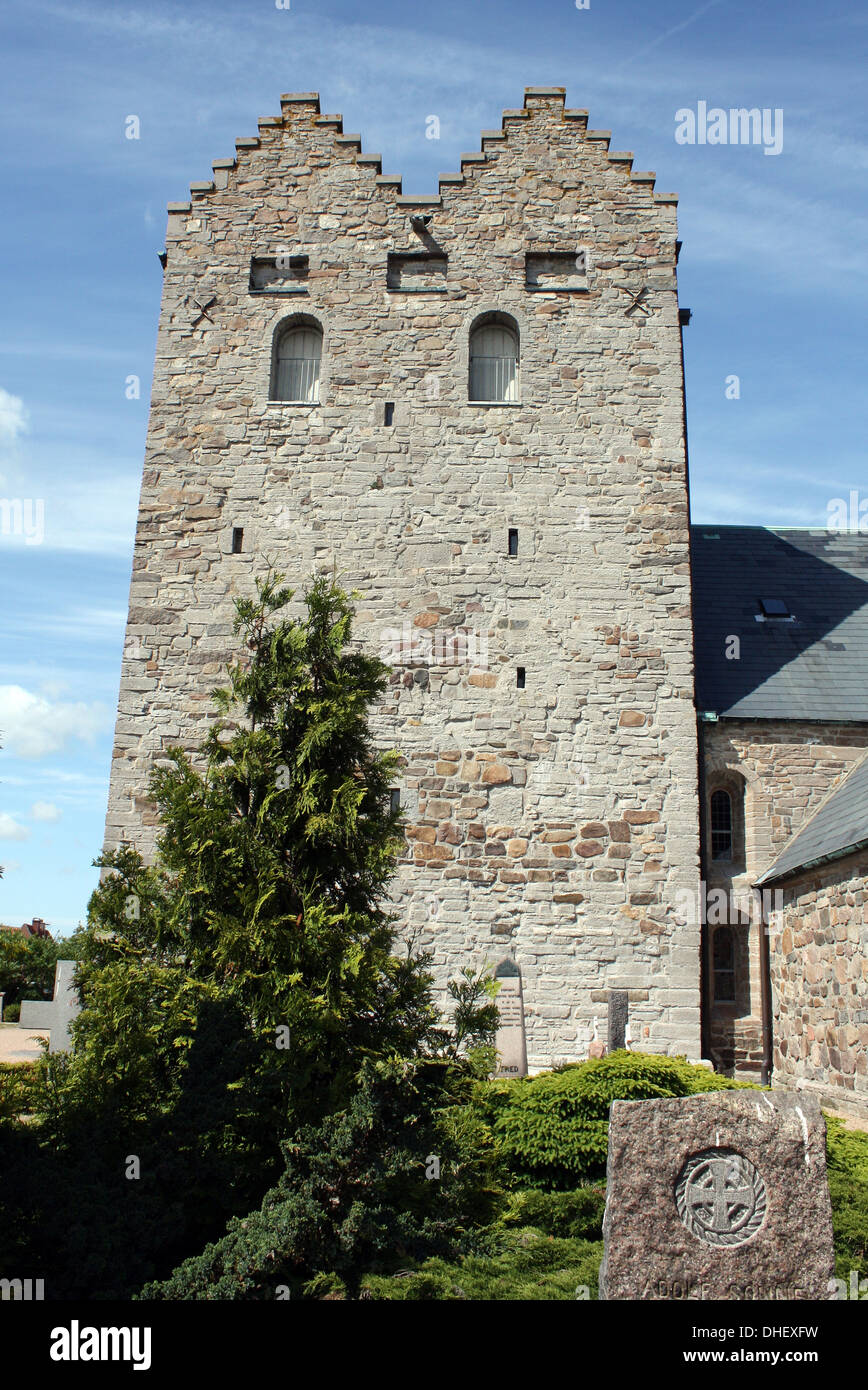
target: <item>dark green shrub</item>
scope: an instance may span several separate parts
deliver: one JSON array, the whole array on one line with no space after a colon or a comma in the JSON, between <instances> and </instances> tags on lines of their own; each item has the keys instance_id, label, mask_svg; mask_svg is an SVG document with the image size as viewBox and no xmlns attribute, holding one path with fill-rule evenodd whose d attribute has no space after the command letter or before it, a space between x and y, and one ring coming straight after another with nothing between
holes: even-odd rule
<instances>
[{"instance_id":1,"label":"dark green shrub","mask_svg":"<svg viewBox=\"0 0 868 1390\"><path fill-rule=\"evenodd\" d=\"M837 1277L849 1280L849 1272L854 1269L862 1279L868 1277L868 1133L846 1130L841 1120L827 1115L827 1165L833 1216Z\"/></svg>"},{"instance_id":2,"label":"dark green shrub","mask_svg":"<svg viewBox=\"0 0 868 1390\"><path fill-rule=\"evenodd\" d=\"M13 1003L4 1007L3 1021L10 1024L19 1022L20 1018L20 1003Z\"/></svg>"},{"instance_id":3,"label":"dark green shrub","mask_svg":"<svg viewBox=\"0 0 868 1390\"><path fill-rule=\"evenodd\" d=\"M573 1239L558 1239L531 1229L522 1229L505 1237L496 1253L485 1257L469 1256L452 1263L440 1258L429 1259L420 1269L404 1271L392 1277L370 1276L363 1281L363 1297L404 1301L459 1300L498 1301L563 1301L596 1297L602 1243Z\"/></svg>"},{"instance_id":4,"label":"dark green shrub","mask_svg":"<svg viewBox=\"0 0 868 1390\"><path fill-rule=\"evenodd\" d=\"M492 1082L479 1088L476 1101L499 1143L511 1173L514 1186L566 1191L605 1175L609 1106L614 1099L634 1100L682 1096L735 1087L739 1084L683 1059L620 1051L603 1058L565 1067L533 1078Z\"/></svg>"},{"instance_id":5,"label":"dark green shrub","mask_svg":"<svg viewBox=\"0 0 868 1390\"><path fill-rule=\"evenodd\" d=\"M602 1223L605 1206L605 1186L593 1185L566 1192L545 1192L536 1188L511 1193L508 1206L499 1223L506 1229L530 1227L549 1235L563 1239L602 1240Z\"/></svg>"},{"instance_id":6,"label":"dark green shrub","mask_svg":"<svg viewBox=\"0 0 868 1390\"><path fill-rule=\"evenodd\" d=\"M450 1109L465 1111L470 1082L455 1059L431 1059L366 1066L359 1090L346 1110L301 1133L284 1147L286 1170L257 1211L230 1221L226 1235L180 1265L168 1279L145 1286L144 1299L275 1300L282 1286L293 1298L339 1296L344 1289L353 1297L365 1272L386 1272L439 1255L453 1258L467 1250L489 1249L492 1243L485 1233L504 1200L491 1179L497 1168L497 1155L480 1122L451 1124ZM431 1169L432 1156L440 1163L436 1172Z\"/></svg>"},{"instance_id":7,"label":"dark green shrub","mask_svg":"<svg viewBox=\"0 0 868 1390\"><path fill-rule=\"evenodd\" d=\"M0 1063L0 1120L14 1120L31 1110L34 1097L35 1073L31 1063Z\"/></svg>"}]
</instances>

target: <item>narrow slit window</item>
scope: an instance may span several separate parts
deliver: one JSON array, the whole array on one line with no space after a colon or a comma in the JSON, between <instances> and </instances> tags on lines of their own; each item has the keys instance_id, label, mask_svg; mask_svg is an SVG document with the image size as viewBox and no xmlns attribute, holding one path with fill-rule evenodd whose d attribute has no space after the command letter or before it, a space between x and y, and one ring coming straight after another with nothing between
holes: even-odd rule
<instances>
[{"instance_id":1,"label":"narrow slit window","mask_svg":"<svg viewBox=\"0 0 868 1390\"><path fill-rule=\"evenodd\" d=\"M729 926L721 926L716 929L713 944L713 970L715 1003L735 1003L735 946L733 929Z\"/></svg>"},{"instance_id":2,"label":"narrow slit window","mask_svg":"<svg viewBox=\"0 0 868 1390\"><path fill-rule=\"evenodd\" d=\"M395 815L399 813L401 808L401 796L400 789L394 788L390 790L390 815Z\"/></svg>"},{"instance_id":3,"label":"narrow slit window","mask_svg":"<svg viewBox=\"0 0 868 1390\"><path fill-rule=\"evenodd\" d=\"M232 529L232 540L231 549L233 554L241 554L243 547L243 528L237 527Z\"/></svg>"},{"instance_id":4,"label":"narrow slit window","mask_svg":"<svg viewBox=\"0 0 868 1390\"><path fill-rule=\"evenodd\" d=\"M394 402L386 402L384 408L384 422L385 426L392 426L394 421Z\"/></svg>"},{"instance_id":5,"label":"narrow slit window","mask_svg":"<svg viewBox=\"0 0 868 1390\"><path fill-rule=\"evenodd\" d=\"M728 791L721 789L714 791L711 797L711 836L713 860L732 860L733 830L732 802Z\"/></svg>"},{"instance_id":6,"label":"narrow slit window","mask_svg":"<svg viewBox=\"0 0 868 1390\"><path fill-rule=\"evenodd\" d=\"M516 673L516 687L519 689L525 689L526 685L526 671L524 667L518 667Z\"/></svg>"},{"instance_id":7,"label":"narrow slit window","mask_svg":"<svg viewBox=\"0 0 868 1390\"><path fill-rule=\"evenodd\" d=\"M511 557L518 557L518 532L517 528L508 528L508 555Z\"/></svg>"}]
</instances>

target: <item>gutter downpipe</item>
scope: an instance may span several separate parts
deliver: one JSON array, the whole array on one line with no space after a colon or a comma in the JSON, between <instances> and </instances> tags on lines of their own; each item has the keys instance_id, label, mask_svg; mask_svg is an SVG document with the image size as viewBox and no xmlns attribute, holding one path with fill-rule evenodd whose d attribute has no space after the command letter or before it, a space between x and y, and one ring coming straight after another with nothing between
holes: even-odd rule
<instances>
[{"instance_id":1,"label":"gutter downpipe","mask_svg":"<svg viewBox=\"0 0 868 1390\"><path fill-rule=\"evenodd\" d=\"M699 957L700 979L700 1046L702 1058L710 1058L710 982L707 934L703 918L701 885L704 878L704 856L705 780L700 715L697 707L693 569L692 556L690 476L684 343L684 327L689 325L692 315L689 309L682 309L678 303L677 269L682 243L677 239L675 246L675 281L679 334L679 349L682 389L682 427L684 451L685 488L687 508L687 548L690 606L691 660L693 684L693 699L697 722L697 790L699 817L699 853L700 903L699 918L700 944Z\"/></svg>"},{"instance_id":2,"label":"gutter downpipe","mask_svg":"<svg viewBox=\"0 0 868 1390\"><path fill-rule=\"evenodd\" d=\"M773 1070L773 1029L770 964L769 927L764 896L759 889L761 909L760 914L760 968L763 1053L761 1080L764 1086L771 1085Z\"/></svg>"}]
</instances>

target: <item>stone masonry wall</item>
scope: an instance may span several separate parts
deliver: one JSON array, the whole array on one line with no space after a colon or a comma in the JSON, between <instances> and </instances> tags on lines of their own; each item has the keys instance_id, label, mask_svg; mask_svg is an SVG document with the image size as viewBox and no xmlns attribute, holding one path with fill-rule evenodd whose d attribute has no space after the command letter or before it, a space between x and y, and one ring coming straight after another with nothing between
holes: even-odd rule
<instances>
[{"instance_id":1,"label":"stone masonry wall","mask_svg":"<svg viewBox=\"0 0 868 1390\"><path fill-rule=\"evenodd\" d=\"M356 637L387 656L396 630L434 641L427 660L399 645L391 688L372 718L378 741L402 751L409 848L394 889L396 907L433 944L440 982L463 965L515 956L523 975L531 1067L585 1056L596 1016L603 1035L609 989L629 989L633 1040L649 1050L699 1052L699 928L675 913L676 896L698 886L698 818L681 356L675 265L675 195L655 194L652 174L631 174L632 155L609 152L609 132L587 130L587 112L565 110L563 89L527 89L524 108L510 112L431 198L410 198L313 95L292 96L203 183L192 185L190 204L170 204L164 284L105 839L152 849L155 817L145 795L150 766L172 742L194 747L213 714L209 695L230 652L233 603L271 559L300 587L312 571L331 570L358 598ZM486 406L468 402L468 338L472 323L489 311L511 314L520 329L520 401ZM320 403L305 406L268 400L275 330L298 312L316 319L324 331ZM444 287L415 292L387 287L387 253L428 249L449 257ZM525 253L586 250L588 272L573 290L525 288ZM307 255L310 272L301 293L250 293L252 256ZM476 647L464 661L448 646L465 630ZM232 528L244 528L242 553L231 554ZM518 529L518 555L508 556L508 529ZM409 219L418 213L432 220L417 232Z\"/></svg>"},{"instance_id":2,"label":"stone masonry wall","mask_svg":"<svg viewBox=\"0 0 868 1390\"><path fill-rule=\"evenodd\" d=\"M845 723L820 725L806 721L726 720L701 725L706 797L706 824L711 793L717 785L731 788L742 778L744 795L743 856L730 862L711 860L709 836L704 869L709 893L720 886L733 895L746 895L788 841L816 811L834 786L845 778L868 748L868 727ZM713 1003L710 990L707 996L710 1055L720 1068L755 1078L759 1073L763 1055L759 930L756 922L735 925L736 965L736 1004Z\"/></svg>"},{"instance_id":3,"label":"stone masonry wall","mask_svg":"<svg viewBox=\"0 0 868 1390\"><path fill-rule=\"evenodd\" d=\"M770 937L770 947L774 1034L774 1084L817 1092L823 1103L868 1120L868 855L864 851L786 882L781 928Z\"/></svg>"}]
</instances>

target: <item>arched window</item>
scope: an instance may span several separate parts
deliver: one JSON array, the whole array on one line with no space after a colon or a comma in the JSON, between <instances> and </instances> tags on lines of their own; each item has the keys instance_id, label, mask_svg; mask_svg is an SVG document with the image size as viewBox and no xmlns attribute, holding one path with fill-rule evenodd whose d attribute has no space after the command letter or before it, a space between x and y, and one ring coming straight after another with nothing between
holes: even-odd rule
<instances>
[{"instance_id":1,"label":"arched window","mask_svg":"<svg viewBox=\"0 0 868 1390\"><path fill-rule=\"evenodd\" d=\"M273 365L271 399L294 402L315 403L319 400L320 367L322 351L322 331L313 321L293 324L280 333L276 342Z\"/></svg>"},{"instance_id":2,"label":"arched window","mask_svg":"<svg viewBox=\"0 0 868 1390\"><path fill-rule=\"evenodd\" d=\"M471 330L470 341L470 364L469 397L470 401L518 401L519 334L514 320L505 315L492 315Z\"/></svg>"},{"instance_id":3,"label":"arched window","mask_svg":"<svg viewBox=\"0 0 868 1390\"><path fill-rule=\"evenodd\" d=\"M732 802L729 792L723 789L717 789L712 793L710 805L711 815L711 851L713 860L731 860L733 849L733 825Z\"/></svg>"},{"instance_id":4,"label":"arched window","mask_svg":"<svg viewBox=\"0 0 868 1390\"><path fill-rule=\"evenodd\" d=\"M714 1002L727 1003L735 1003L735 945L733 928L729 926L720 926L715 931L713 945Z\"/></svg>"}]
</instances>

